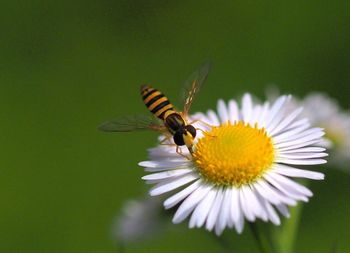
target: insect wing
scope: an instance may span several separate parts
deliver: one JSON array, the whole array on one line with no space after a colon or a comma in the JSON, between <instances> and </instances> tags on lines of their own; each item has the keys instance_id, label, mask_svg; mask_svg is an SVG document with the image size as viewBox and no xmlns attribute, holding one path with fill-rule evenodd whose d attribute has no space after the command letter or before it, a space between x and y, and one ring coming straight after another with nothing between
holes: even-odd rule
<instances>
[{"instance_id":1,"label":"insect wing","mask_svg":"<svg viewBox=\"0 0 350 253\"><path fill-rule=\"evenodd\" d=\"M110 121L105 122L98 127L99 130L106 132L126 132L143 130L147 130L164 131L165 129L164 125L161 125L159 121L157 121L154 117L150 117L143 115L135 115L131 116L126 116L114 119Z\"/></svg>"},{"instance_id":2,"label":"insect wing","mask_svg":"<svg viewBox=\"0 0 350 253\"><path fill-rule=\"evenodd\" d=\"M211 63L209 62L204 64L198 69L198 70L193 73L185 83L184 85L183 100L184 110L183 108L183 113L186 117L192 104L193 100L199 91L201 87L207 78L209 72L211 68Z\"/></svg>"}]
</instances>

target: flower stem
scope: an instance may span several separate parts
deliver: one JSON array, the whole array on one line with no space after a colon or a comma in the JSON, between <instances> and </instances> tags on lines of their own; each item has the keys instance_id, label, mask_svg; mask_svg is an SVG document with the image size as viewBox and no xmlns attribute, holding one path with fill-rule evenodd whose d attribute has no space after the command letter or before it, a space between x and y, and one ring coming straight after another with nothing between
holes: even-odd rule
<instances>
[{"instance_id":1,"label":"flower stem","mask_svg":"<svg viewBox=\"0 0 350 253\"><path fill-rule=\"evenodd\" d=\"M219 243L221 247L226 251L224 252L231 253L237 253L237 251L233 249L231 245L229 240L226 240L228 239L223 236L225 235L218 236L213 233L210 233L215 240L215 241Z\"/></svg>"},{"instance_id":2,"label":"flower stem","mask_svg":"<svg viewBox=\"0 0 350 253\"><path fill-rule=\"evenodd\" d=\"M249 226L253 235L254 238L257 244L257 246L259 250L259 252L264 253L273 253L272 245L271 244L267 237L265 236L254 222L249 222Z\"/></svg>"},{"instance_id":3,"label":"flower stem","mask_svg":"<svg viewBox=\"0 0 350 253\"><path fill-rule=\"evenodd\" d=\"M301 215L303 207L303 203L299 203L297 206L293 207L290 209L290 213L291 217L290 218L285 220L283 224L280 228L275 228L273 232L274 232L274 241L277 252L292 253L294 252L294 247L296 239L298 229L301 217Z\"/></svg>"}]
</instances>

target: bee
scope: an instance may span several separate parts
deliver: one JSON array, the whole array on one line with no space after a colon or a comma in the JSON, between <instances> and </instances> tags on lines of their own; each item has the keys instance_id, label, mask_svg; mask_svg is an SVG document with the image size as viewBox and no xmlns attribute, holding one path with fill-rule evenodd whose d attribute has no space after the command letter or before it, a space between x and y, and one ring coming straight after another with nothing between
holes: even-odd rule
<instances>
[{"instance_id":1,"label":"bee","mask_svg":"<svg viewBox=\"0 0 350 253\"><path fill-rule=\"evenodd\" d=\"M143 102L151 113L158 118L157 122L155 117L148 117L144 115L126 116L109 121L106 122L99 126L99 130L107 132L127 132L141 130L154 130L162 133L166 137L161 143L172 138L176 146L176 152L182 155L181 149L178 148L185 145L191 154L193 151L194 140L198 129L191 125L195 122L188 123L186 119L193 101L201 87L207 78L211 65L209 62L200 67L197 71L193 73L185 83L184 87L185 87L182 111L177 111L173 105L165 95L160 91L148 85L141 85L140 90Z\"/></svg>"}]
</instances>

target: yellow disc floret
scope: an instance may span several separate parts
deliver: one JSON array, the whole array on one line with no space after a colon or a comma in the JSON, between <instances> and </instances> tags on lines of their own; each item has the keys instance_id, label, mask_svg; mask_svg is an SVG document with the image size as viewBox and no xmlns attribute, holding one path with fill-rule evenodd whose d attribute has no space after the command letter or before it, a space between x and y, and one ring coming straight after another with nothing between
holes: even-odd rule
<instances>
[{"instance_id":1,"label":"yellow disc floret","mask_svg":"<svg viewBox=\"0 0 350 253\"><path fill-rule=\"evenodd\" d=\"M207 180L218 185L233 185L237 187L251 183L260 178L265 171L271 168L274 158L274 148L271 138L266 133L264 128L258 129L257 124L253 127L243 121L232 124L229 122L225 124L212 128L210 132L205 132L203 137L197 142L193 156L194 162L201 175Z\"/></svg>"}]
</instances>

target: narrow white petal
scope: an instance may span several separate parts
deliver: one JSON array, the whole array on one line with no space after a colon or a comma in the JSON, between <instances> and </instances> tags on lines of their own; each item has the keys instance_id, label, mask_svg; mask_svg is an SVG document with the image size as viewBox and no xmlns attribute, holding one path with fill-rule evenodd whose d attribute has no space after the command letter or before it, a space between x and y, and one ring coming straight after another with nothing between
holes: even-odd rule
<instances>
[{"instance_id":1,"label":"narrow white petal","mask_svg":"<svg viewBox=\"0 0 350 253\"><path fill-rule=\"evenodd\" d=\"M281 142L287 139L291 136L294 136L304 131L311 126L308 124L304 124L306 125L297 126L299 127L289 129L281 133L277 133L273 138L274 142Z\"/></svg>"},{"instance_id":2,"label":"narrow white petal","mask_svg":"<svg viewBox=\"0 0 350 253\"><path fill-rule=\"evenodd\" d=\"M242 208L244 216L245 216L248 221L255 221L255 217L249 205L249 203L250 199L247 197L245 193L242 189L242 187L238 189L239 195L240 204Z\"/></svg>"},{"instance_id":3,"label":"narrow white petal","mask_svg":"<svg viewBox=\"0 0 350 253\"><path fill-rule=\"evenodd\" d=\"M235 100L230 100L228 106L229 114L229 118L232 124L233 122L234 124L234 122L239 120L239 117L238 106Z\"/></svg>"},{"instance_id":4,"label":"narrow white petal","mask_svg":"<svg viewBox=\"0 0 350 253\"><path fill-rule=\"evenodd\" d=\"M208 120L209 118L210 122L206 122L212 125L218 126L219 124L220 126L220 122L218 118L216 113L212 110L208 110L207 114L208 116Z\"/></svg>"},{"instance_id":5,"label":"narrow white petal","mask_svg":"<svg viewBox=\"0 0 350 253\"><path fill-rule=\"evenodd\" d=\"M242 209L238 210L240 211L240 214L238 222L235 224L235 228L238 234L241 234L243 232L244 226L244 222L245 222L243 213Z\"/></svg>"},{"instance_id":6,"label":"narrow white petal","mask_svg":"<svg viewBox=\"0 0 350 253\"><path fill-rule=\"evenodd\" d=\"M231 217L234 223L237 224L240 218L241 212L239 201L239 196L238 189L234 188L231 188L230 193L231 191Z\"/></svg>"},{"instance_id":7,"label":"narrow white petal","mask_svg":"<svg viewBox=\"0 0 350 253\"><path fill-rule=\"evenodd\" d=\"M150 181L156 180L167 179L176 177L189 173L193 171L192 169L179 169L175 170L170 170L162 172L156 173L155 173L148 175L142 177L143 180L152 180Z\"/></svg>"},{"instance_id":8,"label":"narrow white petal","mask_svg":"<svg viewBox=\"0 0 350 253\"><path fill-rule=\"evenodd\" d=\"M290 150L287 150L280 153L286 154L293 153L306 153L311 152L309 153L318 152L322 152L326 150L325 148L317 147L305 147L307 148L302 148Z\"/></svg>"},{"instance_id":9,"label":"narrow white petal","mask_svg":"<svg viewBox=\"0 0 350 253\"><path fill-rule=\"evenodd\" d=\"M167 209L171 208L178 204L190 194L203 184L202 180L201 179L196 181L179 192L165 200L164 203L164 207Z\"/></svg>"},{"instance_id":10,"label":"narrow white petal","mask_svg":"<svg viewBox=\"0 0 350 253\"><path fill-rule=\"evenodd\" d=\"M293 199L284 195L283 193L276 188L269 184L264 180L259 180L255 185L256 188L260 195L264 197L266 200L275 205L282 203L294 206L295 204L296 206L296 201Z\"/></svg>"},{"instance_id":11,"label":"narrow white petal","mask_svg":"<svg viewBox=\"0 0 350 253\"><path fill-rule=\"evenodd\" d=\"M267 173L264 176L268 182L272 184L275 187L286 195L296 200L301 200L305 202L309 201L308 200L307 196L304 195L306 194L302 194L298 191L289 185L284 183L285 182L279 182L281 181L275 179L275 174Z\"/></svg>"},{"instance_id":12,"label":"narrow white petal","mask_svg":"<svg viewBox=\"0 0 350 253\"><path fill-rule=\"evenodd\" d=\"M253 191L250 187L246 186L242 186L241 189L242 190L247 201L246 202L247 206L254 216L259 217L263 219L266 217L266 213L265 213Z\"/></svg>"},{"instance_id":13,"label":"narrow white petal","mask_svg":"<svg viewBox=\"0 0 350 253\"><path fill-rule=\"evenodd\" d=\"M206 223L206 229L210 231L212 230L215 225L218 218L218 215L222 204L223 198L223 191L221 187L219 189L215 189L217 190L217 194L215 198L214 202L211 207Z\"/></svg>"},{"instance_id":14,"label":"narrow white petal","mask_svg":"<svg viewBox=\"0 0 350 253\"><path fill-rule=\"evenodd\" d=\"M285 148L278 148L278 152L283 152L287 150L292 150L300 148L305 147L319 143L320 143L320 139L316 139L316 140L309 141L307 142L303 142L296 144L284 147Z\"/></svg>"},{"instance_id":15,"label":"narrow white petal","mask_svg":"<svg viewBox=\"0 0 350 253\"><path fill-rule=\"evenodd\" d=\"M283 131L285 127L286 127L302 112L303 108L299 108L294 111L278 124L275 128L270 130L270 135L273 136L281 131Z\"/></svg>"},{"instance_id":16,"label":"narrow white petal","mask_svg":"<svg viewBox=\"0 0 350 253\"><path fill-rule=\"evenodd\" d=\"M229 120L228 110L225 103L221 98L218 102L217 108L220 119L221 122L224 123L228 122Z\"/></svg>"},{"instance_id":17,"label":"narrow white petal","mask_svg":"<svg viewBox=\"0 0 350 253\"><path fill-rule=\"evenodd\" d=\"M158 195L171 191L184 185L193 181L198 178L198 174L196 173L189 173L191 174L187 174L179 178L177 178L173 180L168 180L159 183L152 188L149 193L151 196L155 196Z\"/></svg>"},{"instance_id":18,"label":"narrow white petal","mask_svg":"<svg viewBox=\"0 0 350 253\"><path fill-rule=\"evenodd\" d=\"M231 199L231 195L230 188L226 188L224 191L224 195L221 208L220 211L218 220L215 227L215 231L217 235L220 235L228 224L229 220L230 213Z\"/></svg>"},{"instance_id":19,"label":"narrow white petal","mask_svg":"<svg viewBox=\"0 0 350 253\"><path fill-rule=\"evenodd\" d=\"M270 203L260 195L258 193L258 198L261 203L264 207L267 214L268 220L270 220L273 224L278 225L280 225L280 219L278 215Z\"/></svg>"},{"instance_id":20,"label":"narrow white petal","mask_svg":"<svg viewBox=\"0 0 350 253\"><path fill-rule=\"evenodd\" d=\"M323 164L327 163L327 160L321 159L290 159L280 158L276 158L275 162L282 163L296 165L312 165Z\"/></svg>"},{"instance_id":21,"label":"narrow white petal","mask_svg":"<svg viewBox=\"0 0 350 253\"><path fill-rule=\"evenodd\" d=\"M289 210L288 209L286 205L280 204L281 205L276 205L276 207L281 214L287 218L291 217L290 216Z\"/></svg>"},{"instance_id":22,"label":"narrow white petal","mask_svg":"<svg viewBox=\"0 0 350 253\"><path fill-rule=\"evenodd\" d=\"M156 172L172 170L184 168L188 168L190 165L190 163L188 162L174 162L164 161L160 161L154 162L156 161L150 162L151 161L147 161L139 163L139 165L145 167L144 170L148 172ZM149 166L144 166L147 165Z\"/></svg>"},{"instance_id":23,"label":"narrow white petal","mask_svg":"<svg viewBox=\"0 0 350 253\"><path fill-rule=\"evenodd\" d=\"M190 228L203 226L204 223L207 218L209 212L211 207L212 206L215 199L217 193L216 189L212 189L201 201L196 207L193 212L190 219L189 226Z\"/></svg>"},{"instance_id":24,"label":"narrow white petal","mask_svg":"<svg viewBox=\"0 0 350 253\"><path fill-rule=\"evenodd\" d=\"M310 138L309 140L322 137L324 134L324 130L320 128L312 128L303 131L297 134L289 135L288 137L287 134L283 140L278 140L278 137L273 139L275 143L280 143L289 142L291 141L303 139L304 137L308 137Z\"/></svg>"},{"instance_id":25,"label":"narrow white petal","mask_svg":"<svg viewBox=\"0 0 350 253\"><path fill-rule=\"evenodd\" d=\"M282 175L292 177L306 178L316 180L322 180L324 179L324 175L323 173L317 172L301 169L293 168L288 166L282 165L276 165L274 171Z\"/></svg>"},{"instance_id":26,"label":"narrow white petal","mask_svg":"<svg viewBox=\"0 0 350 253\"><path fill-rule=\"evenodd\" d=\"M297 128L301 126L306 126L304 125L310 126L309 120L305 118L298 120L294 122L285 128L285 131L292 129Z\"/></svg>"},{"instance_id":27,"label":"narrow white petal","mask_svg":"<svg viewBox=\"0 0 350 253\"><path fill-rule=\"evenodd\" d=\"M187 217L193 210L196 206L212 188L214 186L208 185L202 185L202 186L198 188L193 192L185 199L177 210L173 218L173 223L179 223L186 219Z\"/></svg>"},{"instance_id":28,"label":"narrow white petal","mask_svg":"<svg viewBox=\"0 0 350 253\"><path fill-rule=\"evenodd\" d=\"M289 141L284 141L279 143L275 143L275 146L279 148L282 148L291 146L304 143L307 142L315 140L322 140L320 139L324 134L324 132L320 131L319 132L312 134L299 138L294 139Z\"/></svg>"},{"instance_id":29,"label":"narrow white petal","mask_svg":"<svg viewBox=\"0 0 350 253\"><path fill-rule=\"evenodd\" d=\"M257 119L258 127L260 128L265 127L266 123L266 116L269 111L269 102L265 102L262 108L262 110L260 114Z\"/></svg>"},{"instance_id":30,"label":"narrow white petal","mask_svg":"<svg viewBox=\"0 0 350 253\"><path fill-rule=\"evenodd\" d=\"M253 187L251 186L252 195L254 196L256 204L255 203L255 207L258 211L260 208L259 214L257 216L261 218L264 221L268 221L268 216L267 211L265 205L261 202L259 198L260 198L258 191Z\"/></svg>"},{"instance_id":31,"label":"narrow white petal","mask_svg":"<svg viewBox=\"0 0 350 253\"><path fill-rule=\"evenodd\" d=\"M278 176L281 176L275 173L266 173L264 177L274 186L286 195L296 200L301 200L307 203L308 199L307 195L302 193L294 187L296 186L285 182L285 180L281 180Z\"/></svg>"},{"instance_id":32,"label":"narrow white petal","mask_svg":"<svg viewBox=\"0 0 350 253\"><path fill-rule=\"evenodd\" d=\"M309 189L302 185L298 183L297 183L290 179L284 176L274 172L270 172L271 177L272 176L281 183L287 186L288 186L298 192L308 197L310 197L313 195L311 191Z\"/></svg>"},{"instance_id":33,"label":"narrow white petal","mask_svg":"<svg viewBox=\"0 0 350 253\"><path fill-rule=\"evenodd\" d=\"M328 154L326 153L321 152L315 153L296 153L292 154L281 152L278 155L278 157L289 159L304 159L319 158L328 156Z\"/></svg>"},{"instance_id":34,"label":"narrow white petal","mask_svg":"<svg viewBox=\"0 0 350 253\"><path fill-rule=\"evenodd\" d=\"M276 115L281 109L287 98L286 96L282 96L278 98L272 106L268 114L268 119L266 121L265 126L267 129L270 125L270 124L274 119Z\"/></svg>"},{"instance_id":35,"label":"narrow white petal","mask_svg":"<svg viewBox=\"0 0 350 253\"><path fill-rule=\"evenodd\" d=\"M244 94L242 101L242 114L243 120L247 123L252 123L250 122L252 115L252 99L250 95L251 94Z\"/></svg>"}]
</instances>

